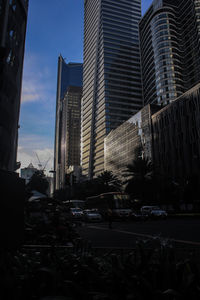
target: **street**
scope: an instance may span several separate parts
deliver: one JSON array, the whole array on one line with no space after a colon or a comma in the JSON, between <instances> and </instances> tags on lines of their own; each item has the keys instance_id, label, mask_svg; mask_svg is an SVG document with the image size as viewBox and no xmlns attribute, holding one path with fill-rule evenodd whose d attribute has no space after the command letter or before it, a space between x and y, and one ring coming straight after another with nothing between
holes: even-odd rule
<instances>
[{"instance_id":1,"label":"street","mask_svg":"<svg viewBox=\"0 0 200 300\"><path fill-rule=\"evenodd\" d=\"M81 237L91 242L93 247L118 248L134 248L137 240L140 239L146 240L153 237L159 236L165 239L170 239L176 247L194 247L192 248L200 247L200 219L169 219L165 220L153 220L134 222L135 221L127 222L113 222L113 228L111 229L108 228L108 223L105 222L101 223L82 223L84 224L77 229Z\"/></svg>"}]
</instances>

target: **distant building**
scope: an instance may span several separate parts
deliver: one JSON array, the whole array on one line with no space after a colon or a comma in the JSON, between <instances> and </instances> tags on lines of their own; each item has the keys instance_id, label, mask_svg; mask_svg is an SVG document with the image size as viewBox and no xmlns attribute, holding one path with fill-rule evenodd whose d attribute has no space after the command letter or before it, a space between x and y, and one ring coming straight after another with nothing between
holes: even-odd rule
<instances>
[{"instance_id":1,"label":"distant building","mask_svg":"<svg viewBox=\"0 0 200 300\"><path fill-rule=\"evenodd\" d=\"M84 181L84 178L82 176L82 170L80 166L81 165L71 165L73 166L69 166L68 170L67 168L67 173L69 176L68 175L69 180L68 184L71 185Z\"/></svg>"},{"instance_id":2,"label":"distant building","mask_svg":"<svg viewBox=\"0 0 200 300\"><path fill-rule=\"evenodd\" d=\"M142 108L142 92L140 62L139 39L139 31L138 24L141 17L141 0L120 0L116 1L110 0L85 0L84 3L85 12L84 17L84 58L83 81L82 120L82 149L81 162L83 174L89 178L97 177L104 169L104 139L111 130L116 128Z\"/></svg>"},{"instance_id":3,"label":"distant building","mask_svg":"<svg viewBox=\"0 0 200 300\"><path fill-rule=\"evenodd\" d=\"M140 38L141 58L142 72L143 90L144 104L153 103L163 106L169 103L197 84L200 80L200 2L197 0L154 0L152 4L141 20L139 25L140 31Z\"/></svg>"},{"instance_id":4,"label":"distant building","mask_svg":"<svg viewBox=\"0 0 200 300\"><path fill-rule=\"evenodd\" d=\"M16 162L18 139L19 117L22 75L24 52L25 36L26 32L28 5L28 0L4 0L0 2L0 169L10 171L14 171L20 167L19 163Z\"/></svg>"},{"instance_id":5,"label":"distant building","mask_svg":"<svg viewBox=\"0 0 200 300\"><path fill-rule=\"evenodd\" d=\"M62 154L61 143L62 138L63 118L63 100L69 86L73 86L82 87L82 81L83 65L80 63L66 63L61 54L58 59L58 65L57 86L56 109L56 119L55 128L54 161L55 181L54 183L55 189L61 189L61 179L62 173L61 158Z\"/></svg>"},{"instance_id":6,"label":"distant building","mask_svg":"<svg viewBox=\"0 0 200 300\"><path fill-rule=\"evenodd\" d=\"M82 88L80 87L69 86L64 96L62 104L62 121L61 144L61 151L60 155L61 157L60 176L59 183L62 188L65 186L65 176L69 167L72 166L80 166L80 153L81 131L81 106Z\"/></svg>"},{"instance_id":7,"label":"distant building","mask_svg":"<svg viewBox=\"0 0 200 300\"><path fill-rule=\"evenodd\" d=\"M31 178L36 171L38 171L38 169L34 167L32 163L31 163L27 166L29 167L23 168L21 169L20 173L20 177L24 179L25 179L26 184L28 184Z\"/></svg>"},{"instance_id":8,"label":"distant building","mask_svg":"<svg viewBox=\"0 0 200 300\"><path fill-rule=\"evenodd\" d=\"M151 160L152 160L153 156L152 141L152 135L151 118L152 114L159 110L161 107L154 105L147 105L121 125L114 130L110 132L104 140L105 144L105 169L112 172L116 175L121 176L121 172L125 169L127 165L132 163L135 158L135 154L140 148L142 151L141 155Z\"/></svg>"}]
</instances>

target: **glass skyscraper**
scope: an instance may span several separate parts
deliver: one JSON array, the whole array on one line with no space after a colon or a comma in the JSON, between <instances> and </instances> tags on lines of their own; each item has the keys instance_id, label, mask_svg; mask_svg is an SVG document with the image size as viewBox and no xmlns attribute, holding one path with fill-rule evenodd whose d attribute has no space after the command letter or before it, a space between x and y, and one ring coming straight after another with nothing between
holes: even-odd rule
<instances>
[{"instance_id":1,"label":"glass skyscraper","mask_svg":"<svg viewBox=\"0 0 200 300\"><path fill-rule=\"evenodd\" d=\"M138 24L141 17L141 0L85 0L84 31L84 51L83 84L82 113L82 153L81 157L83 174L92 178L104 171L104 139L107 134L128 119L142 107L142 94L140 64L139 39L139 35Z\"/></svg>"},{"instance_id":2,"label":"glass skyscraper","mask_svg":"<svg viewBox=\"0 0 200 300\"><path fill-rule=\"evenodd\" d=\"M55 138L54 161L54 165L55 177L54 188L57 189L61 188L62 184L62 180L63 176L62 168L64 167L61 162L62 162L62 157L65 151L62 147L62 132L64 115L63 106L63 102L65 94L69 86L73 86L82 87L83 67L82 63L66 63L61 54L58 58L58 64L57 87L56 110Z\"/></svg>"},{"instance_id":3,"label":"glass skyscraper","mask_svg":"<svg viewBox=\"0 0 200 300\"><path fill-rule=\"evenodd\" d=\"M61 142L61 186L65 188L65 177L68 171L71 166L80 166L80 144L81 122L81 108L82 88L80 87L69 86L64 96L63 101L62 125Z\"/></svg>"},{"instance_id":4,"label":"glass skyscraper","mask_svg":"<svg viewBox=\"0 0 200 300\"><path fill-rule=\"evenodd\" d=\"M169 0L154 0L152 4L140 22L140 34L141 56L142 69L143 87L144 103L157 103L161 105L165 105L184 93L200 81L200 0L179 0L175 1Z\"/></svg>"}]
</instances>

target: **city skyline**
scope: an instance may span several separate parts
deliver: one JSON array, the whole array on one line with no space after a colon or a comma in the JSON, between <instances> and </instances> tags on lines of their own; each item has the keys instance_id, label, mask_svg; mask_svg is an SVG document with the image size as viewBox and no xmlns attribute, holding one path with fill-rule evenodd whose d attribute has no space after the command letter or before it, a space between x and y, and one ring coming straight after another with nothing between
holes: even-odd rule
<instances>
[{"instance_id":1,"label":"city skyline","mask_svg":"<svg viewBox=\"0 0 200 300\"><path fill-rule=\"evenodd\" d=\"M18 161L21 161L23 167L27 167L31 161L37 167L38 161L35 153L37 153L42 163L45 164L49 157L51 158L47 166L47 170L53 169L54 135L55 117L57 74L57 60L60 53L66 58L66 62L83 62L83 1L79 0L75 3L67 2L64 0L59 1L55 8L54 1L48 1L48 10L46 9L47 1L36 1L30 1L29 6L28 22L26 44L24 65L23 84L22 102L20 114L20 122L18 150ZM152 1L151 0L142 1L142 15L147 10ZM56 19L56 23L51 20Z\"/></svg>"}]
</instances>

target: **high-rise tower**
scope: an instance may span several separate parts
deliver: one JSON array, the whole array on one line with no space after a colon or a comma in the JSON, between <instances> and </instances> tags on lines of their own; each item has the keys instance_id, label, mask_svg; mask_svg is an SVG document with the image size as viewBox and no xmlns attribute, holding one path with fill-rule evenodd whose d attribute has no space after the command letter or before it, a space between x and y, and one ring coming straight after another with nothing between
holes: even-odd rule
<instances>
[{"instance_id":1,"label":"high-rise tower","mask_svg":"<svg viewBox=\"0 0 200 300\"><path fill-rule=\"evenodd\" d=\"M25 39L28 8L28 0L0 0L0 169L8 171L14 171L20 166L16 162L16 157L17 153L19 120L20 103L22 75Z\"/></svg>"},{"instance_id":2,"label":"high-rise tower","mask_svg":"<svg viewBox=\"0 0 200 300\"><path fill-rule=\"evenodd\" d=\"M82 166L83 174L91 178L101 173L104 169L104 139L106 135L130 117L142 107L142 98L139 45L139 39L138 24L141 17L141 0L85 0L84 31L84 57L83 80L82 119Z\"/></svg>"},{"instance_id":3,"label":"high-rise tower","mask_svg":"<svg viewBox=\"0 0 200 300\"><path fill-rule=\"evenodd\" d=\"M141 56L143 87L144 103L157 103L161 105L165 105L184 93L200 81L200 1L196 0L154 0L152 4L140 22L140 36Z\"/></svg>"},{"instance_id":4,"label":"high-rise tower","mask_svg":"<svg viewBox=\"0 0 200 300\"><path fill-rule=\"evenodd\" d=\"M81 118L81 108L82 88L80 87L69 86L65 94L62 102L63 102L62 124L61 143L61 185L64 189L65 185L65 177L68 170L71 166L80 166L80 150Z\"/></svg>"},{"instance_id":5,"label":"high-rise tower","mask_svg":"<svg viewBox=\"0 0 200 300\"><path fill-rule=\"evenodd\" d=\"M73 86L82 87L82 81L83 65L80 63L66 63L61 55L58 58L58 64L57 87L56 111L55 137L54 152L54 168L55 174L54 189L60 189L62 186L63 170L62 172L63 165L61 165L65 151L65 150L62 146L62 141L63 121L64 117L63 104L64 97L67 90L69 86Z\"/></svg>"}]
</instances>

